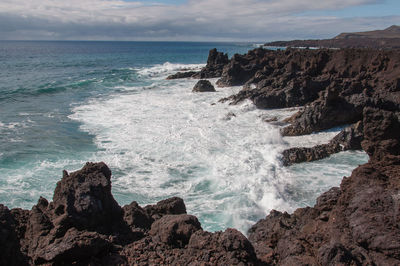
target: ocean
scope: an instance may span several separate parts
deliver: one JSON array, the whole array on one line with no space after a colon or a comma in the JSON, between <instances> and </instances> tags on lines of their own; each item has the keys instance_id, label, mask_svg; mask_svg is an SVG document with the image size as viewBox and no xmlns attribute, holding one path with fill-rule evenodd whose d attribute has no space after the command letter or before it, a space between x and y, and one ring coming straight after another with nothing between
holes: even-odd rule
<instances>
[{"instance_id":1,"label":"ocean","mask_svg":"<svg viewBox=\"0 0 400 266\"><path fill-rule=\"evenodd\" d=\"M367 161L365 152L343 152L320 161L283 168L278 157L281 151L292 146L310 146L326 142L338 132L340 128L301 137L280 137L278 126L263 121L269 118L290 116L297 109L259 110L249 101L234 106L217 101L239 91L240 87L217 88L216 93L191 93L196 79L166 80L167 76L176 72L191 69L199 70L206 62L209 49L216 48L231 56L235 53L244 53L256 46L249 43L140 42L89 42L1 41L0 49L0 202L10 208L31 208L41 196L51 200L56 183L61 179L63 168L69 172L80 169L87 161L104 161L112 171L112 193L121 206L136 200L141 206L174 196L184 198L188 213L198 216L204 230L215 231L233 227L245 233L250 226L274 209L290 212L299 207L312 206L319 194L340 183L343 176L348 176L355 167Z\"/></svg>"}]
</instances>

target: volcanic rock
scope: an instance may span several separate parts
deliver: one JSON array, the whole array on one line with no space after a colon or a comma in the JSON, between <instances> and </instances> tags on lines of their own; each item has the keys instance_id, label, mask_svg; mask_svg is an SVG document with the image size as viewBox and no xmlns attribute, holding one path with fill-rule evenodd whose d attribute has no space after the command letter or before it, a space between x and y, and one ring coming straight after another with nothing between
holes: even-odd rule
<instances>
[{"instance_id":1,"label":"volcanic rock","mask_svg":"<svg viewBox=\"0 0 400 266\"><path fill-rule=\"evenodd\" d=\"M41 197L31 211L16 209L9 210L6 206L0 205L0 246L4 252L0 253L0 264L5 265L134 265L162 264L166 265L195 263L214 264L242 264L257 265L258 261L250 242L239 232L233 229L217 233L204 232L196 217L186 214L186 208L182 198L175 197L161 201L154 205L149 205L142 209L135 201L121 208L114 199L111 193L111 170L103 163L87 163L82 169L70 174L64 171L62 180L57 183L52 203Z\"/></svg>"},{"instance_id":2,"label":"volcanic rock","mask_svg":"<svg viewBox=\"0 0 400 266\"><path fill-rule=\"evenodd\" d=\"M266 264L279 265L307 264L312 265L395 265L400 263L400 229L398 225L400 221L400 192L400 156L398 147L400 139L399 117L391 112L383 110L365 108L363 118L363 138L362 144L370 156L370 162L354 170L351 176L343 179L340 188L333 188L319 197L314 207L301 208L290 214L273 211L264 219L255 224L249 231L249 239L255 248L258 258Z\"/></svg>"},{"instance_id":3,"label":"volcanic rock","mask_svg":"<svg viewBox=\"0 0 400 266\"><path fill-rule=\"evenodd\" d=\"M218 51L214 48L209 51L209 55L208 57L206 66L201 69L201 71L193 71L179 72L175 74L168 76L167 79L195 78L199 79L216 78L221 77L222 72L225 65L229 63L228 55Z\"/></svg>"},{"instance_id":4,"label":"volcanic rock","mask_svg":"<svg viewBox=\"0 0 400 266\"><path fill-rule=\"evenodd\" d=\"M184 72L178 72L174 74L169 76L166 78L167 80L178 79L188 78L192 78L200 72L192 71L186 71Z\"/></svg>"},{"instance_id":5,"label":"volcanic rock","mask_svg":"<svg viewBox=\"0 0 400 266\"><path fill-rule=\"evenodd\" d=\"M148 214L149 215L155 220L160 219L162 216L170 214L186 214L186 208L183 199L182 199L178 197L173 197L168 199L160 201L157 204L153 205L149 205L144 208Z\"/></svg>"},{"instance_id":6,"label":"volcanic rock","mask_svg":"<svg viewBox=\"0 0 400 266\"><path fill-rule=\"evenodd\" d=\"M229 63L228 55L221 52L218 52L215 48L209 51L209 55L207 60L207 64L200 72L198 76L198 78L204 79L207 78L214 78L221 77L222 72L225 65Z\"/></svg>"},{"instance_id":7,"label":"volcanic rock","mask_svg":"<svg viewBox=\"0 0 400 266\"><path fill-rule=\"evenodd\" d=\"M291 165L297 163L308 162L322 159L327 157L333 154L341 151L352 150L362 150L361 143L363 139L362 125L361 121L357 123L344 129L332 139L329 143L325 144L317 145L313 147L296 147L285 150L282 153L282 162L284 166Z\"/></svg>"},{"instance_id":8,"label":"volcanic rock","mask_svg":"<svg viewBox=\"0 0 400 266\"><path fill-rule=\"evenodd\" d=\"M194 87L192 91L195 92L215 92L215 88L214 87L210 82L211 81L205 80L199 80Z\"/></svg>"},{"instance_id":9,"label":"volcanic rock","mask_svg":"<svg viewBox=\"0 0 400 266\"><path fill-rule=\"evenodd\" d=\"M153 223L150 231L150 235L154 236L160 241L167 244L178 247L185 247L188 243L192 234L197 231L201 230L201 226L199 222L196 217L191 215L182 214L180 215L165 215L160 219Z\"/></svg>"}]
</instances>

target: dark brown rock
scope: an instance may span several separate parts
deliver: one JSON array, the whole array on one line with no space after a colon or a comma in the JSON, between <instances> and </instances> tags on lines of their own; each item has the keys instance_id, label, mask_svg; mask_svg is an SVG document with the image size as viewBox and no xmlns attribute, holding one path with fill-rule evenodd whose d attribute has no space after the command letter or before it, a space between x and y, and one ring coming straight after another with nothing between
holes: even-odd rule
<instances>
[{"instance_id":1,"label":"dark brown rock","mask_svg":"<svg viewBox=\"0 0 400 266\"><path fill-rule=\"evenodd\" d=\"M15 209L11 211L6 207L0 203L0 248L1 252L0 259L0 265L28 265L29 258L24 254L21 251L20 239L24 236L24 224L26 224L27 215L27 211L23 211L19 209Z\"/></svg>"},{"instance_id":2,"label":"dark brown rock","mask_svg":"<svg viewBox=\"0 0 400 266\"><path fill-rule=\"evenodd\" d=\"M155 220L156 220L160 218L165 215L170 214L174 215L181 214L186 214L186 208L183 199L182 199L178 197L173 197L159 202L155 205L149 205L144 208L149 215Z\"/></svg>"},{"instance_id":3,"label":"dark brown rock","mask_svg":"<svg viewBox=\"0 0 400 266\"><path fill-rule=\"evenodd\" d=\"M218 52L215 48L209 51L209 55L207 60L207 64L200 72L197 76L197 77L202 79L209 78L214 78L221 77L222 72L225 65L229 63L228 55L221 52Z\"/></svg>"},{"instance_id":4,"label":"dark brown rock","mask_svg":"<svg viewBox=\"0 0 400 266\"><path fill-rule=\"evenodd\" d=\"M221 86L244 85L244 89L237 94L221 100L225 101L229 100L234 104L249 98L259 108L285 108L305 105L304 109L291 117L288 121L292 124L282 130L282 135L302 135L358 122L362 119L364 106L399 112L400 108L399 76L400 72L400 50L391 50L385 51L365 49L320 50L289 49L282 51L273 51L259 48L251 51L244 55L235 55L225 67L221 79L216 83Z\"/></svg>"},{"instance_id":5,"label":"dark brown rock","mask_svg":"<svg viewBox=\"0 0 400 266\"><path fill-rule=\"evenodd\" d=\"M361 150L361 143L363 139L363 133L362 122L357 123L344 129L329 142L330 143L325 144L317 145L313 147L296 147L285 150L282 153L282 162L284 166L291 165L297 163L308 162L322 159L327 157L333 154L341 151L352 150Z\"/></svg>"},{"instance_id":6,"label":"dark brown rock","mask_svg":"<svg viewBox=\"0 0 400 266\"><path fill-rule=\"evenodd\" d=\"M166 244L178 247L184 247L187 245L192 234L197 231L202 229L200 224L196 217L191 215L182 214L180 215L166 215L161 218L152 224L151 229L149 233L158 241L160 241Z\"/></svg>"},{"instance_id":7,"label":"dark brown rock","mask_svg":"<svg viewBox=\"0 0 400 266\"><path fill-rule=\"evenodd\" d=\"M195 92L215 92L215 88L214 87L210 82L211 81L205 80L199 80L195 85L192 91Z\"/></svg>"},{"instance_id":8,"label":"dark brown rock","mask_svg":"<svg viewBox=\"0 0 400 266\"><path fill-rule=\"evenodd\" d=\"M136 228L149 229L154 220L149 214L146 210L139 206L137 202L136 203L135 201L130 204L123 207L124 215L124 219L128 226L132 229Z\"/></svg>"},{"instance_id":9,"label":"dark brown rock","mask_svg":"<svg viewBox=\"0 0 400 266\"><path fill-rule=\"evenodd\" d=\"M192 78L198 74L200 72L192 71L187 71L183 72L178 72L175 74L171 75L167 77L167 80L178 79L188 78Z\"/></svg>"},{"instance_id":10,"label":"dark brown rock","mask_svg":"<svg viewBox=\"0 0 400 266\"><path fill-rule=\"evenodd\" d=\"M367 152L371 159L376 160L381 160L389 155L396 156L400 155L400 113L391 112L374 108L366 108L364 111L364 131L364 140L362 144L363 149Z\"/></svg>"},{"instance_id":11,"label":"dark brown rock","mask_svg":"<svg viewBox=\"0 0 400 266\"><path fill-rule=\"evenodd\" d=\"M115 201L111 193L111 170L103 163L87 163L82 169L70 174L64 171L62 180L58 182L52 203L41 197L30 212L19 209L10 210L0 204L0 246L4 252L0 253L0 261L2 265L124 265L140 264L175 265L207 263L208 264L253 265L258 263L253 249L249 241L238 231L231 229L221 233L204 232L197 218L186 214L186 208L182 198L175 197L141 208L135 201L121 208ZM204 237L210 241L203 243Z\"/></svg>"},{"instance_id":12,"label":"dark brown rock","mask_svg":"<svg viewBox=\"0 0 400 266\"><path fill-rule=\"evenodd\" d=\"M343 179L340 189L334 188L319 197L316 204L313 208L298 209L291 215L274 211L264 219L260 221L249 230L249 239L255 248L258 258L267 264L287 265L292 263L314 265L396 265L400 263L400 229L398 225L400 221L400 193L400 156L398 146L400 138L399 117L395 113L383 110L365 108L363 123L364 138L362 145L368 152L370 156L370 162L354 170L351 176Z\"/></svg>"},{"instance_id":13,"label":"dark brown rock","mask_svg":"<svg viewBox=\"0 0 400 266\"><path fill-rule=\"evenodd\" d=\"M54 194L52 203L49 207L56 217L64 220L63 223L81 230L85 229L95 231L101 233L110 233L117 229L122 218L122 210L113 197L111 193L111 170L103 163L88 163L79 171L69 174L65 171L62 181L58 182Z\"/></svg>"},{"instance_id":14,"label":"dark brown rock","mask_svg":"<svg viewBox=\"0 0 400 266\"><path fill-rule=\"evenodd\" d=\"M39 250L36 251L34 260L35 264L45 263L50 261L54 263L60 263L65 264L77 262L83 262L93 257L105 255L111 247L111 244L107 236L92 232L85 231L81 232L74 228L70 228L66 233L63 238L58 238L53 242Z\"/></svg>"},{"instance_id":15,"label":"dark brown rock","mask_svg":"<svg viewBox=\"0 0 400 266\"><path fill-rule=\"evenodd\" d=\"M191 71L179 72L175 74L168 76L167 79L195 78L200 79L214 78L221 77L222 72L225 65L229 63L228 55L221 52L218 52L216 48L209 50L209 54L206 66L201 69L202 70L197 72L195 71Z\"/></svg>"}]
</instances>

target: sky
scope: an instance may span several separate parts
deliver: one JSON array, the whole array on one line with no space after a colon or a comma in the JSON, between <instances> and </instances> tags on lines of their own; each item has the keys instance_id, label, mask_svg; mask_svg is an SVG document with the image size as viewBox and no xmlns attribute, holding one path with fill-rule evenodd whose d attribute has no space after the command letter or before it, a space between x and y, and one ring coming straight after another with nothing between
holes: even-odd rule
<instances>
[{"instance_id":1,"label":"sky","mask_svg":"<svg viewBox=\"0 0 400 266\"><path fill-rule=\"evenodd\" d=\"M278 40L331 38L342 32L350 32L383 29L392 25L400 25L400 0L394 0L152 0L148 1L126 0L0 0L0 40L78 40L187 41L238 41L261 42Z\"/></svg>"}]
</instances>

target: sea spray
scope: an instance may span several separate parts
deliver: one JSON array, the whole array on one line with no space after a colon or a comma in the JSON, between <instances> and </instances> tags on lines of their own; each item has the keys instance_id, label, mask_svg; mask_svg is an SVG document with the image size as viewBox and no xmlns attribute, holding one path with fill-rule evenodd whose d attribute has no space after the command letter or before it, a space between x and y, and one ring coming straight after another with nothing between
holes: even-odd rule
<instances>
[{"instance_id":1,"label":"sea spray","mask_svg":"<svg viewBox=\"0 0 400 266\"><path fill-rule=\"evenodd\" d=\"M251 102L247 101L235 106L219 103L218 99L228 96L241 89L240 87L219 88L216 93L192 93L191 89L197 81L189 79L170 81L165 80L166 76L176 70L193 68L193 66L184 67L180 64L174 67L170 63L146 69L137 71L142 75L147 75L153 82L150 90L145 87L131 88L132 93L118 94L106 99L95 99L74 108L70 118L82 122L81 129L95 136L95 142L100 151L96 153L96 159L107 162L114 171L113 192L118 201L124 204L129 203L133 198L143 204L149 204L168 197L177 196L184 198L189 213L196 215L202 222L205 229L213 231L233 227L237 228L245 232L249 226L273 209L288 210L310 203L316 196L314 190L319 191L324 181L319 179L320 184L314 184L304 199L297 199L304 183L294 182L293 171L282 167L279 158L281 151L290 145L280 135L278 127L263 121L263 117L270 111L257 109ZM335 131L313 136L313 142L325 142ZM335 182L328 183L338 185L341 176L334 175Z\"/></svg>"},{"instance_id":2,"label":"sea spray","mask_svg":"<svg viewBox=\"0 0 400 266\"><path fill-rule=\"evenodd\" d=\"M252 45L189 43L184 45L171 43L89 42L85 43L63 42L0 42L5 59L0 66L0 91L0 167L2 175L0 182L0 202L10 207L31 208L40 196L50 199L63 170L73 171L81 168L86 161L105 161L113 172L113 194L121 205L137 200L142 206L174 195L184 198L189 213L197 215L205 229L213 231L233 227L245 232L249 226L273 209L290 211L299 206L312 205L319 193L336 184L357 165L365 161L365 154L341 153L319 162L283 168L279 160L280 152L286 147L327 141L333 132L314 135L310 138L282 138L279 133L279 126L263 122L275 117L279 120L294 113L297 109L271 110L259 110L249 101L233 106L217 101L239 91L240 87L218 88L216 93L195 94L191 92L196 80L164 80L169 75L178 71L197 70L204 66L208 52L214 46L230 55L247 51Z\"/></svg>"}]
</instances>

